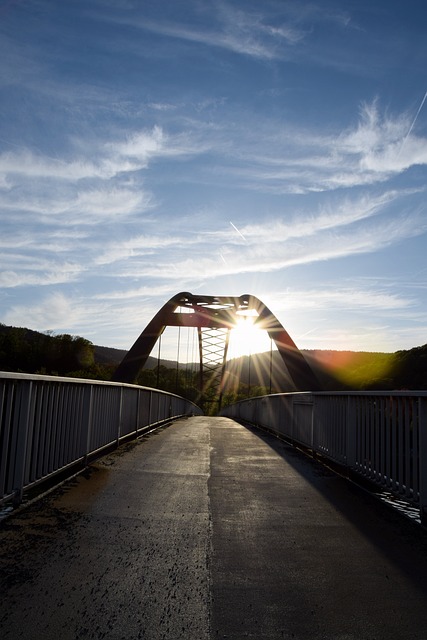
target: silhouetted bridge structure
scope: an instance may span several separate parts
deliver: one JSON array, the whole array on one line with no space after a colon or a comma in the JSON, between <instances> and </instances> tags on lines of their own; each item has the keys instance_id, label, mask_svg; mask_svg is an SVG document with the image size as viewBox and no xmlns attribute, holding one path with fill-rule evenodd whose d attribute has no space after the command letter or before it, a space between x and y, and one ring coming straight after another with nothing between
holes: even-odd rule
<instances>
[{"instance_id":1,"label":"silhouetted bridge structure","mask_svg":"<svg viewBox=\"0 0 427 640\"><path fill-rule=\"evenodd\" d=\"M253 398L222 409L219 417L205 417L196 405L176 395L123 382L106 382L0 373L0 499L6 513L23 502L0 526L1 591L0 630L1 638L147 638L151 639L270 638L373 640L395 638L425 640L427 624L427 546L424 528L390 510L383 500L399 504L424 524L427 511L427 392L334 393L311 390ZM31 502L34 493L67 477L74 477L58 490Z\"/></svg>"}]
</instances>

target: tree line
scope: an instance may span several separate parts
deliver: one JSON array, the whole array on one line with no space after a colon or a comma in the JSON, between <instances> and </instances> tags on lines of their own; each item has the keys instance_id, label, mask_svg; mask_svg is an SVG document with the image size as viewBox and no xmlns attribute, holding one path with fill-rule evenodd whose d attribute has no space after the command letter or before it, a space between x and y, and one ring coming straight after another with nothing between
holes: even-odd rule
<instances>
[{"instance_id":1,"label":"tree line","mask_svg":"<svg viewBox=\"0 0 427 640\"><path fill-rule=\"evenodd\" d=\"M110 359L97 361L96 350L103 350L84 338L67 334L54 335L50 332L41 333L24 328L9 327L0 323L0 370L6 371L110 380L118 364ZM422 390L427 389L427 344L410 350L390 353L344 352L323 351L303 352L325 390L393 390L404 389ZM220 400L223 406L251 397L277 392L291 390L287 385L286 376L280 379L279 373L283 370L283 364L277 361L277 352L271 367L270 354L259 354L253 357L252 368L248 359L242 358L230 365L227 371L229 376L227 386L220 392L214 387L208 388L201 394L198 366L172 363L168 367L152 358L149 367L141 371L136 382L140 385L164 390L185 397L202 407L207 414L216 412ZM272 382L268 375L270 370L277 371Z\"/></svg>"},{"instance_id":2,"label":"tree line","mask_svg":"<svg viewBox=\"0 0 427 640\"><path fill-rule=\"evenodd\" d=\"M91 342L81 337L72 336L68 334L54 335L48 332L44 333L34 332L24 328L10 328L0 324L0 368L5 371L54 375L70 375L79 371L90 372L95 366L94 347Z\"/></svg>"},{"instance_id":3,"label":"tree line","mask_svg":"<svg viewBox=\"0 0 427 640\"><path fill-rule=\"evenodd\" d=\"M42 333L23 328L9 327L0 323L0 370L12 372L50 375L90 379L111 380L118 363L114 362L97 362L95 354L96 347L88 339L67 334L54 335L50 332ZM207 414L217 412L219 397L215 388L209 388L202 394L200 388L200 373L194 365L184 366L168 366L158 363L151 367L141 370L136 381L137 384L170 392L186 398L202 407ZM268 393L268 388L261 385L242 382L225 390L221 397L223 406L246 398ZM150 358L151 364L156 361Z\"/></svg>"}]
</instances>

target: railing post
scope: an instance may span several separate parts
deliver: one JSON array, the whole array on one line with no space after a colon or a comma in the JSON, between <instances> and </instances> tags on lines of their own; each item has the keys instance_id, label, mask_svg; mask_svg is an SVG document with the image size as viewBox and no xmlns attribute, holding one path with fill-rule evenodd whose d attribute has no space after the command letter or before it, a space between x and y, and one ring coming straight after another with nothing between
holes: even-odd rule
<instances>
[{"instance_id":1,"label":"railing post","mask_svg":"<svg viewBox=\"0 0 427 640\"><path fill-rule=\"evenodd\" d=\"M291 402L291 416L290 433L288 433L288 434L293 442L295 438L295 397L296 396L292 395Z\"/></svg>"},{"instance_id":2,"label":"railing post","mask_svg":"<svg viewBox=\"0 0 427 640\"><path fill-rule=\"evenodd\" d=\"M27 446L29 426L30 407L31 401L32 387L33 383L30 381L24 381L19 388L19 413L17 419L17 429L15 455L15 466L13 478L13 505L17 506L22 502L23 496L24 479L27 455Z\"/></svg>"},{"instance_id":3,"label":"railing post","mask_svg":"<svg viewBox=\"0 0 427 640\"><path fill-rule=\"evenodd\" d=\"M152 416L153 396L153 391L151 390L149 391L148 416L148 425L151 425L152 423Z\"/></svg>"},{"instance_id":4,"label":"railing post","mask_svg":"<svg viewBox=\"0 0 427 640\"><path fill-rule=\"evenodd\" d=\"M123 411L123 386L120 387L119 409L118 423L117 440L117 446L119 446L122 427Z\"/></svg>"},{"instance_id":5,"label":"railing post","mask_svg":"<svg viewBox=\"0 0 427 640\"><path fill-rule=\"evenodd\" d=\"M317 448L317 442L315 442L316 428L317 427L316 420L317 416L316 415L316 396L312 396L311 420L310 429L310 445L313 455L315 452L315 448Z\"/></svg>"},{"instance_id":6,"label":"railing post","mask_svg":"<svg viewBox=\"0 0 427 640\"><path fill-rule=\"evenodd\" d=\"M90 447L92 424L93 400L93 388L91 384L87 384L89 385L85 385L84 391L83 408L83 414L86 418L85 423L82 430L82 439L85 443L84 456L84 464L87 464L88 455L90 451ZM86 427L86 433L84 432Z\"/></svg>"},{"instance_id":7,"label":"railing post","mask_svg":"<svg viewBox=\"0 0 427 640\"><path fill-rule=\"evenodd\" d=\"M419 406L419 487L420 513L421 523L425 526L427 526L427 398L423 397L418 398Z\"/></svg>"},{"instance_id":8,"label":"railing post","mask_svg":"<svg viewBox=\"0 0 427 640\"><path fill-rule=\"evenodd\" d=\"M138 434L139 419L140 413L141 393L141 391L139 388L136 392L137 396L136 403L136 418L135 431L136 437Z\"/></svg>"},{"instance_id":9,"label":"railing post","mask_svg":"<svg viewBox=\"0 0 427 640\"><path fill-rule=\"evenodd\" d=\"M346 464L349 469L354 469L356 465L357 435L357 424L354 398L349 395L347 399L346 435Z\"/></svg>"}]
</instances>

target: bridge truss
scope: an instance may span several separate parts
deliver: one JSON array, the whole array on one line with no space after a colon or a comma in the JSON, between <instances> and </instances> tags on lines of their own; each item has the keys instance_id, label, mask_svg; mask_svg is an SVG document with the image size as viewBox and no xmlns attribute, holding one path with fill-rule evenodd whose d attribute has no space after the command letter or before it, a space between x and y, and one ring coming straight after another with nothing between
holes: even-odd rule
<instances>
[{"instance_id":1,"label":"bridge truss","mask_svg":"<svg viewBox=\"0 0 427 640\"><path fill-rule=\"evenodd\" d=\"M133 383L144 366L156 343L166 327L192 327L197 329L199 348L200 374L200 390L204 396L209 389L215 391L220 398L222 391L230 332L244 316L253 315L255 327L267 331L269 336L275 343L291 380L298 391L319 390L319 384L313 372L294 342L276 317L259 299L252 295L243 295L239 297L194 295L186 292L177 294L166 303L153 318L135 342L116 370L112 380L119 382Z\"/></svg>"}]
</instances>

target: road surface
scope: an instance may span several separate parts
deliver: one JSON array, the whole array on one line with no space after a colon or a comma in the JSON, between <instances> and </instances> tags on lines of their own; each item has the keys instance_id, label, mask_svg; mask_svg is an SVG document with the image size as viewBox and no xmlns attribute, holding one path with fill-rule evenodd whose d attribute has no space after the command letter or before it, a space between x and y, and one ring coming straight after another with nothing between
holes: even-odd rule
<instances>
[{"instance_id":1,"label":"road surface","mask_svg":"<svg viewBox=\"0 0 427 640\"><path fill-rule=\"evenodd\" d=\"M226 418L197 417L183 420L124 446L90 466L89 470L49 495L14 514L0 525L0 639L5 640L147 639L152 640L284 639L309 640L427 640L427 533L377 503L365 493L270 435L242 426Z\"/></svg>"}]
</instances>

